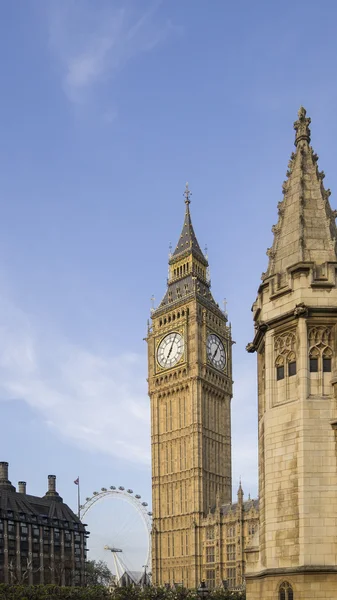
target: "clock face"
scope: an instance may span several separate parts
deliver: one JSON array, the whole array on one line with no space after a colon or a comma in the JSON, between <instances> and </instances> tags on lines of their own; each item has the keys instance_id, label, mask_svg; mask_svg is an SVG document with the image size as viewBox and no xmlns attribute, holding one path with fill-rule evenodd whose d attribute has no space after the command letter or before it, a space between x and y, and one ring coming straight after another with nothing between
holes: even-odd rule
<instances>
[{"instance_id":1,"label":"clock face","mask_svg":"<svg viewBox=\"0 0 337 600\"><path fill-rule=\"evenodd\" d=\"M214 334L209 334L207 340L207 355L209 360L217 369L222 370L226 367L226 351L224 346L220 338Z\"/></svg>"},{"instance_id":2,"label":"clock face","mask_svg":"<svg viewBox=\"0 0 337 600\"><path fill-rule=\"evenodd\" d=\"M181 334L177 332L172 332L163 338L160 343L158 347L157 354L157 358L159 363L161 367L165 368L169 368L174 366L179 360L183 354L184 350L184 340Z\"/></svg>"}]
</instances>

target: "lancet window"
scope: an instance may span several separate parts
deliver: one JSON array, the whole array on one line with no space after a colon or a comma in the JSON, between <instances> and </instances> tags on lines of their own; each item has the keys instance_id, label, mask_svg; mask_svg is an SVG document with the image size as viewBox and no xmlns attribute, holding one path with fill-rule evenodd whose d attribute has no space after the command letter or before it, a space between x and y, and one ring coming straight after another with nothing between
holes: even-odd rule
<instances>
[{"instance_id":1,"label":"lancet window","mask_svg":"<svg viewBox=\"0 0 337 600\"><path fill-rule=\"evenodd\" d=\"M294 600L293 588L292 587L288 582L284 582L280 585L279 590L279 600Z\"/></svg>"},{"instance_id":2,"label":"lancet window","mask_svg":"<svg viewBox=\"0 0 337 600\"><path fill-rule=\"evenodd\" d=\"M331 372L332 353L331 346L331 329L327 327L314 327L309 330L309 360L310 372L317 372L321 371L326 372Z\"/></svg>"},{"instance_id":3,"label":"lancet window","mask_svg":"<svg viewBox=\"0 0 337 600\"><path fill-rule=\"evenodd\" d=\"M332 332L330 327L322 326L310 328L308 332L309 358L310 384L310 395L328 395L331 391L331 377L333 352L332 351Z\"/></svg>"}]
</instances>

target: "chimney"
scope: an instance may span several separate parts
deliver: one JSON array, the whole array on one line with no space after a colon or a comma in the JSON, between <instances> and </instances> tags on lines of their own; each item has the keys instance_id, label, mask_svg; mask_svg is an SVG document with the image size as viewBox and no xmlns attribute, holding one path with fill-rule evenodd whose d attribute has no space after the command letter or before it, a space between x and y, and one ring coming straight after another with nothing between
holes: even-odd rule
<instances>
[{"instance_id":1,"label":"chimney","mask_svg":"<svg viewBox=\"0 0 337 600\"><path fill-rule=\"evenodd\" d=\"M18 484L18 492L22 494L26 494L26 482L22 481L19 481Z\"/></svg>"},{"instance_id":2,"label":"chimney","mask_svg":"<svg viewBox=\"0 0 337 600\"><path fill-rule=\"evenodd\" d=\"M48 492L53 494L54 493L56 492L56 476L54 475L48 475Z\"/></svg>"},{"instance_id":3,"label":"chimney","mask_svg":"<svg viewBox=\"0 0 337 600\"><path fill-rule=\"evenodd\" d=\"M61 501L62 503L62 497L61 499L56 489L56 476L54 475L48 475L48 490L46 494L45 493L45 497L50 498L55 501Z\"/></svg>"},{"instance_id":4,"label":"chimney","mask_svg":"<svg viewBox=\"0 0 337 600\"><path fill-rule=\"evenodd\" d=\"M11 485L11 483L8 479L8 462L0 462L0 487L4 487L11 490L11 491L15 491L15 487Z\"/></svg>"},{"instance_id":5,"label":"chimney","mask_svg":"<svg viewBox=\"0 0 337 600\"><path fill-rule=\"evenodd\" d=\"M0 481L8 481L8 466L9 466L8 462L0 462Z\"/></svg>"}]
</instances>

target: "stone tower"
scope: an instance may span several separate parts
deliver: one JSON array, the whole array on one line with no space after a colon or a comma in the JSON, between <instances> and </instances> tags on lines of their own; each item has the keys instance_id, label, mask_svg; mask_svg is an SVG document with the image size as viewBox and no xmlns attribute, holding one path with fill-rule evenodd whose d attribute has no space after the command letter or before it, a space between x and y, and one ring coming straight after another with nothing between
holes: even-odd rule
<instances>
[{"instance_id":1,"label":"stone tower","mask_svg":"<svg viewBox=\"0 0 337 600\"><path fill-rule=\"evenodd\" d=\"M193 229L190 213L190 192L186 186L185 197L186 209L183 227L177 246L170 256L167 291L158 308L152 312L152 324L148 333L149 393L151 404L152 483L153 503L152 570L155 584L182 583L188 587L194 587L200 583L202 567L201 530L202 518L217 501L229 502L231 498L231 440L230 409L232 390L231 334L226 315L215 302L211 294L207 259L201 250Z\"/></svg>"},{"instance_id":2,"label":"stone tower","mask_svg":"<svg viewBox=\"0 0 337 600\"><path fill-rule=\"evenodd\" d=\"M259 537L247 553L247 600L308 600L322 598L337 599L337 406L336 401L337 299L336 276L337 263L336 248L337 232L335 222L336 212L331 210L329 201L330 191L323 187L324 172L318 169L317 156L310 145L310 120L302 107L295 123L295 149L288 166L287 179L283 184L283 199L278 205L278 223L273 226L274 242L268 251L269 261L267 272L263 273L257 299L253 306L255 337L246 349L257 353L258 371L259 469L260 516Z\"/></svg>"}]
</instances>

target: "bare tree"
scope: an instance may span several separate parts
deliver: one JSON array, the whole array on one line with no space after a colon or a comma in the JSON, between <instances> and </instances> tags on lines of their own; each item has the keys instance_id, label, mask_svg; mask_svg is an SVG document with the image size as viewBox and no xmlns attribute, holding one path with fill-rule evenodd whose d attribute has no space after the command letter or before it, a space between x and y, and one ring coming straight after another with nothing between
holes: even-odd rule
<instances>
[{"instance_id":1,"label":"bare tree","mask_svg":"<svg viewBox=\"0 0 337 600\"><path fill-rule=\"evenodd\" d=\"M12 584L23 584L28 583L29 579L29 575L30 573L34 574L41 571L41 567L33 569L33 563L31 559L27 558L26 560L26 564L21 563L21 567L19 570L14 562L11 560L8 567L10 582Z\"/></svg>"}]
</instances>

